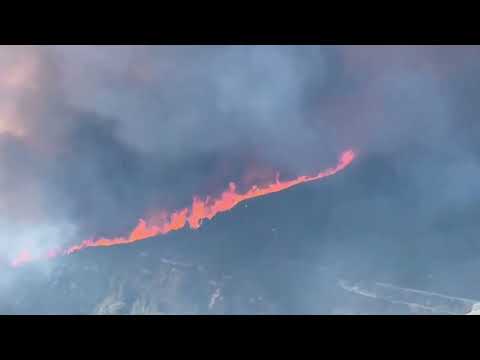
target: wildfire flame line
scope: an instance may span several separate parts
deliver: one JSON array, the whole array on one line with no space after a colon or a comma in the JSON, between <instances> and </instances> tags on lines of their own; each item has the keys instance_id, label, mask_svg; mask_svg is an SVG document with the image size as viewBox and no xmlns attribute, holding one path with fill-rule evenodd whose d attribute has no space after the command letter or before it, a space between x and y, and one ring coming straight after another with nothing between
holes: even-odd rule
<instances>
[{"instance_id":1,"label":"wildfire flame line","mask_svg":"<svg viewBox=\"0 0 480 360\"><path fill-rule=\"evenodd\" d=\"M295 179L286 181L280 181L278 173L275 182L268 185L261 187L254 185L249 190L242 194L237 192L236 183L229 183L229 188L225 191L217 198L206 197L205 199L194 197L191 207L176 211L169 215L165 214L160 224L147 224L146 220L140 219L138 224L133 230L128 237L105 238L101 238L94 240L86 240L79 244L70 247L65 250L59 251L51 251L47 254L47 258L51 258L62 255L68 255L90 247L106 247L124 244L128 244L143 240L160 235L179 230L188 225L192 229L198 229L202 224L203 220L210 220L218 214L230 210L240 203L245 201L251 199L282 191L297 185L321 179L335 174L349 166L355 158L356 154L353 150L347 150L341 154L338 164L333 168L329 168L313 176L301 176ZM23 252L12 262L12 266L16 267L31 261L36 260L27 252Z\"/></svg>"}]
</instances>

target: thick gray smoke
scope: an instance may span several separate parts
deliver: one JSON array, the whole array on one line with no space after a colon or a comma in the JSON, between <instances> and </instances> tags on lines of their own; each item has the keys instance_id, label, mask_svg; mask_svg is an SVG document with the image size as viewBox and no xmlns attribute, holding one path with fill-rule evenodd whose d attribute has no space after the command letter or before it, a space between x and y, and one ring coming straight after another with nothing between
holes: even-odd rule
<instances>
[{"instance_id":1,"label":"thick gray smoke","mask_svg":"<svg viewBox=\"0 0 480 360\"><path fill-rule=\"evenodd\" d=\"M323 214L311 215L314 222L322 223L321 234L308 229L300 236L310 238L319 262L341 262L343 270L363 268L365 276L383 268L389 280L416 280L422 285L447 287L455 281L454 271L464 272L478 262L475 210L480 196L480 179L478 133L480 54L478 47L470 46L56 46L2 47L0 47L0 258L10 260L24 248L34 253L71 244L92 236L115 236L127 233L139 218L156 210L185 207L194 194L211 194L223 190L229 181L256 181L263 171L279 170L285 177L316 172L335 163L337 155L346 148L354 148L360 154L352 172L339 180L344 188L327 201L330 206ZM442 279L417 280L419 273L437 272ZM431 262L425 263L425 252L432 252ZM458 282L451 290L463 291ZM295 212L302 213L301 199ZM446 253L452 257L452 263L446 263Z\"/></svg>"},{"instance_id":2,"label":"thick gray smoke","mask_svg":"<svg viewBox=\"0 0 480 360\"><path fill-rule=\"evenodd\" d=\"M34 208L49 220L56 222L63 218L75 225L83 237L98 231L111 235L129 229L145 211L163 206L183 206L193 195L217 187L214 191L221 191L228 182L247 172L248 161L265 161L269 167L296 173L300 170L315 171L322 166L335 162L336 151L341 148L324 133L333 131L331 126L324 126L322 133L314 132L313 126L320 127L312 118L319 116L314 93L326 91L329 50L320 48L260 47L218 47L54 46L48 47L3 47L1 53L7 60L3 67L4 81L3 90L9 97L4 108L16 110L4 120L2 173L8 174L9 183L2 187L11 199L5 211L20 221Z\"/></svg>"}]
</instances>

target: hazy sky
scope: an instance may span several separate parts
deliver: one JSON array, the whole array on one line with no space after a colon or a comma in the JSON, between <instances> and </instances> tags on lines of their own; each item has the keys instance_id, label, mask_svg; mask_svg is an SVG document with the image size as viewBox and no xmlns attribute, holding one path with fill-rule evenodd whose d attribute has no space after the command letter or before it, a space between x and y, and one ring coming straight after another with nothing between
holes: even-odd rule
<instances>
[{"instance_id":1,"label":"hazy sky","mask_svg":"<svg viewBox=\"0 0 480 360\"><path fill-rule=\"evenodd\" d=\"M161 210L188 207L193 195L217 195L233 180L246 187L279 171L286 178L312 174L336 164L338 155L347 148L354 148L359 154L354 169L337 179L343 188L329 196L318 187L309 187L310 195L291 198L296 214L309 211L312 227L296 233L298 238L308 238L312 251L324 259L343 257L343 263L360 264L373 273L380 269L399 279L406 273L414 280L430 270L439 275L430 282L462 292L462 286L454 279L476 271L480 256L480 247L476 238L480 183L478 124L480 105L480 50L477 46L0 46L0 258L8 262L24 248L34 253L70 245L92 236L114 236L126 234L142 216ZM252 221L260 221L262 213L250 213Z\"/></svg>"}]
</instances>

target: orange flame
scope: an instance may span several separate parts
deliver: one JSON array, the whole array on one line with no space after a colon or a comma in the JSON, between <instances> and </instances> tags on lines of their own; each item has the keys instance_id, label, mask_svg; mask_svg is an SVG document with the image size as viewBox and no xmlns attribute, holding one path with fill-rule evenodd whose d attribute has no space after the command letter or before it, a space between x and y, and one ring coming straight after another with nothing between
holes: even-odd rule
<instances>
[{"instance_id":1,"label":"orange flame","mask_svg":"<svg viewBox=\"0 0 480 360\"><path fill-rule=\"evenodd\" d=\"M22 251L16 259L12 261L11 265L14 267L17 267L25 264L34 260L33 258L28 251Z\"/></svg>"},{"instance_id":2,"label":"orange flame","mask_svg":"<svg viewBox=\"0 0 480 360\"><path fill-rule=\"evenodd\" d=\"M237 192L235 183L230 183L228 189L215 199L208 197L204 200L198 197L194 197L191 207L176 211L165 217L161 224L147 224L146 220L140 219L138 224L133 230L128 237L106 238L100 238L96 240L85 240L80 244L72 246L62 252L49 252L48 258L63 254L71 254L90 247L106 247L124 244L128 244L181 229L188 225L192 229L198 229L206 219L210 220L219 213L225 212L230 210L240 203L245 201L251 199L282 191L299 184L313 181L333 175L344 169L353 162L356 156L354 150L349 150L342 153L339 162L336 167L327 169L313 176L301 176L293 180L285 181L280 181L278 174L274 182L263 187L253 186L243 194ZM26 253L22 253L21 257L12 264L15 266L30 261L31 257Z\"/></svg>"}]
</instances>

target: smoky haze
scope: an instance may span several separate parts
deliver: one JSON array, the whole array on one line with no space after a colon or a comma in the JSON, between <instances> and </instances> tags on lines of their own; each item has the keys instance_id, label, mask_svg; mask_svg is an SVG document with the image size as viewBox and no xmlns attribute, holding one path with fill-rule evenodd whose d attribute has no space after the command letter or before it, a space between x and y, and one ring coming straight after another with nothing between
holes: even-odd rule
<instances>
[{"instance_id":1,"label":"smoky haze","mask_svg":"<svg viewBox=\"0 0 480 360\"><path fill-rule=\"evenodd\" d=\"M378 276L391 280L467 294L475 282L480 249L475 238L480 180L478 133L480 50L475 46L1 46L0 57L0 257L9 262L25 248L33 253L69 246L90 237L126 235L136 224L138 219L161 210L174 210L190 205L193 195L217 195L233 180L243 187L271 179L276 170L284 179L317 172L336 164L339 153L353 147L359 156L351 170L328 182L335 190L331 195L312 185L292 199L288 211L271 207L264 212L288 212L296 237L303 239L297 247L310 249L314 262L328 264L347 273L365 277ZM295 226L304 212L309 212L310 226ZM314 302L300 300L305 311L315 311ZM298 286L290 285L293 300L302 296ZM300 287L314 279L312 273L303 275ZM255 251L256 239L250 239L245 251ZM249 215L254 219L264 216L258 211ZM2 282L15 283L14 274ZM40 264L36 272L53 265ZM321 297L321 287L312 294Z\"/></svg>"}]
</instances>

